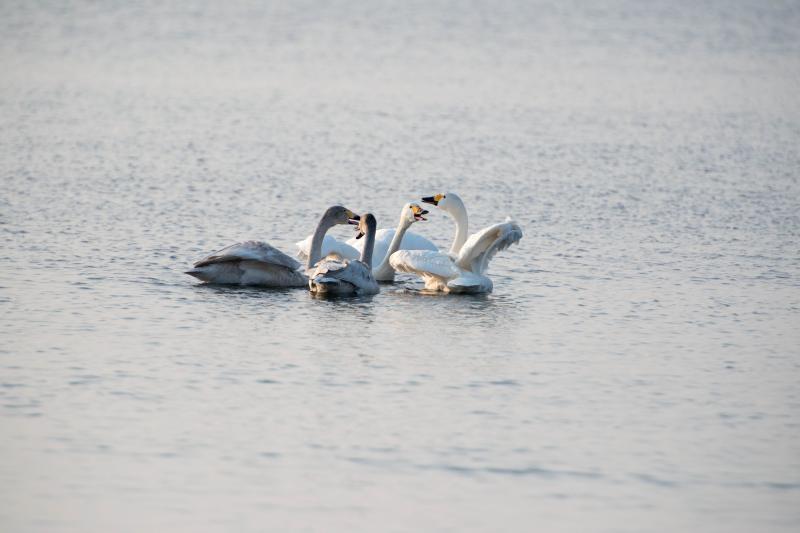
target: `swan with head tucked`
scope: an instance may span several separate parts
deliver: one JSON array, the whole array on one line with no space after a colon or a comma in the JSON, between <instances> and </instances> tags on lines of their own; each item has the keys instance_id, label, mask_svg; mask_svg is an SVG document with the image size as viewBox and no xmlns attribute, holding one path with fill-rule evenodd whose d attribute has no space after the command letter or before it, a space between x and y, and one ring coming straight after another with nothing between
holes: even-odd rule
<instances>
[{"instance_id":1,"label":"swan with head tucked","mask_svg":"<svg viewBox=\"0 0 800 533\"><path fill-rule=\"evenodd\" d=\"M331 253L335 253L346 259L358 259L362 251L364 241L353 237L343 242L330 235L326 235L322 247L322 255L325 256ZM399 228L397 229L384 228L377 230L375 238L375 246L372 257L372 265L376 270L391 254L386 253L390 247ZM404 231L403 235L397 249L431 250L438 251L438 247L428 239L416 233ZM298 249L297 256L301 261L307 258L311 244L312 234L303 240L296 243ZM387 261L383 276L375 278L381 281L391 281L394 277L388 277L387 269L392 269ZM405 205L404 212L408 205Z\"/></svg>"},{"instance_id":2,"label":"swan with head tucked","mask_svg":"<svg viewBox=\"0 0 800 533\"><path fill-rule=\"evenodd\" d=\"M220 284L253 285L269 287L302 287L307 285L308 279L306 273L302 272L300 263L266 242L248 241L229 246L211 254L195 263L193 268L186 273L205 282ZM322 240L329 228L339 224L359 224L359 216L342 206L331 206L322 216L312 237L311 254L308 258L307 271L321 258Z\"/></svg>"},{"instance_id":3,"label":"swan with head tucked","mask_svg":"<svg viewBox=\"0 0 800 533\"><path fill-rule=\"evenodd\" d=\"M342 258L336 254L332 254L320 261L309 275L309 289L312 293L331 296L360 295L358 296L375 294L379 292L379 286L372 273L371 262L375 239L376 225L376 219L370 212L361 216L358 229L358 238L366 236L360 260L350 260Z\"/></svg>"},{"instance_id":4,"label":"swan with head tucked","mask_svg":"<svg viewBox=\"0 0 800 533\"><path fill-rule=\"evenodd\" d=\"M423 250L399 250L391 255L390 264L397 271L416 274L424 280L426 289L455 293L484 293L493 291L493 283L486 274L489 262L497 252L507 248L522 239L522 229L508 217L505 222L492 225L468 237L468 218L466 208L458 195L450 192L422 198L423 202L431 204L449 213L456 220L456 232L450 250L446 253Z\"/></svg>"}]
</instances>

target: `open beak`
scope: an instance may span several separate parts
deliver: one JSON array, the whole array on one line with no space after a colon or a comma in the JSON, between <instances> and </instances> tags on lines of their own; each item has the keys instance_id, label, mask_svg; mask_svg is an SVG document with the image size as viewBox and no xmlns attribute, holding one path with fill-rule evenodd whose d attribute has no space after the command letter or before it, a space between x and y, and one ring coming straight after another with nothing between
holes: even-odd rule
<instances>
[{"instance_id":1,"label":"open beak","mask_svg":"<svg viewBox=\"0 0 800 533\"><path fill-rule=\"evenodd\" d=\"M349 212L348 224L356 225L356 239L359 239L365 235L361 230L360 223L361 218L359 215Z\"/></svg>"},{"instance_id":2,"label":"open beak","mask_svg":"<svg viewBox=\"0 0 800 533\"><path fill-rule=\"evenodd\" d=\"M425 197L421 198L421 201L425 203L431 204L435 206L439 205L438 204L438 199L434 196L428 196L430 197Z\"/></svg>"},{"instance_id":3,"label":"open beak","mask_svg":"<svg viewBox=\"0 0 800 533\"><path fill-rule=\"evenodd\" d=\"M415 208L414 211L414 219L417 221L424 220L422 221L427 221L427 219L422 215L425 215L429 213L429 211L424 209L419 208Z\"/></svg>"}]
</instances>

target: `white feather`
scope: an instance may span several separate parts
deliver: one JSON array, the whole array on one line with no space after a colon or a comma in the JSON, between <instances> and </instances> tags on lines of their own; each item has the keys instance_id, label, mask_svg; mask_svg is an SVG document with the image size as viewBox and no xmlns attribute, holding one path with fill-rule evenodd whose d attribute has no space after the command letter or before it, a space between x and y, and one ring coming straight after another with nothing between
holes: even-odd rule
<instances>
[{"instance_id":1,"label":"white feather","mask_svg":"<svg viewBox=\"0 0 800 533\"><path fill-rule=\"evenodd\" d=\"M467 270L475 274L484 275L488 269L489 261L499 252L518 242L523 236L521 228L509 218L505 222L496 224L488 227L470 236L461 249L455 264L463 270Z\"/></svg>"},{"instance_id":2,"label":"white feather","mask_svg":"<svg viewBox=\"0 0 800 533\"><path fill-rule=\"evenodd\" d=\"M459 248L459 237L465 234L467 229L467 221L466 210L460 198L456 194L448 193L442 197L450 199L446 202L440 202L438 206L456 218L457 228L456 237L450 253L402 250L395 252L390 258L390 264L397 271L416 274L422 278L427 289L458 293L478 293L491 292L493 288L492 280L485 275L490 261L498 252L507 248L522 239L522 229L508 217L505 222L490 226L472 235Z\"/></svg>"},{"instance_id":3,"label":"white feather","mask_svg":"<svg viewBox=\"0 0 800 533\"><path fill-rule=\"evenodd\" d=\"M377 230L372 260L373 269L383 262L392 240L397 230L385 228ZM438 251L438 247L426 238L418 234L411 232L406 232L403 236L399 250L425 250ZM352 247L360 254L363 248L364 239L357 239L354 237L346 241L346 244Z\"/></svg>"},{"instance_id":4,"label":"white feather","mask_svg":"<svg viewBox=\"0 0 800 533\"><path fill-rule=\"evenodd\" d=\"M360 258L360 251L330 235L324 235L321 256L324 257L332 253L335 253L346 259L354 260ZM298 247L297 257L302 261L307 261L312 241L313 235L310 235L304 239L294 244Z\"/></svg>"}]
</instances>

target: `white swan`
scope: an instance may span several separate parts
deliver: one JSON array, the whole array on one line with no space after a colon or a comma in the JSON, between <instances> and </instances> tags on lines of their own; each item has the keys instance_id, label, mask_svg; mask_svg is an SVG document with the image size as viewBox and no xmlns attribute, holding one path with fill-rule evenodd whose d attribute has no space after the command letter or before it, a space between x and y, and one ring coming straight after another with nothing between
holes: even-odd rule
<instances>
[{"instance_id":1,"label":"white swan","mask_svg":"<svg viewBox=\"0 0 800 533\"><path fill-rule=\"evenodd\" d=\"M423 216L429 213L416 203L407 203L402 208L397 228L377 230L372 260L373 274L376 280L390 282L394 280L395 271L390 264L389 257L401 247L401 243L407 243L407 229L415 222L427 219ZM360 249L363 249L364 241L354 239ZM379 239L382 235L391 237L389 241ZM428 242L426 238L417 237Z\"/></svg>"},{"instance_id":2,"label":"white swan","mask_svg":"<svg viewBox=\"0 0 800 533\"><path fill-rule=\"evenodd\" d=\"M497 252L507 248L522 238L521 228L509 218L505 222L492 225L467 238L468 220L466 209L460 197L452 192L423 198L423 202L430 203L449 213L456 220L456 233L449 252L445 253L422 250L401 250L393 253L390 258L390 264L395 270L417 274L424 280L426 289L456 293L483 293L492 291L493 283L486 275L489 262Z\"/></svg>"},{"instance_id":3,"label":"white swan","mask_svg":"<svg viewBox=\"0 0 800 533\"><path fill-rule=\"evenodd\" d=\"M325 235L322 243L321 254L324 257L330 254L338 254L343 258L353 260L358 259L360 255L360 251L330 235ZM295 243L298 249L297 256L301 261L307 261L311 247L311 242L314 234L311 234L301 241Z\"/></svg>"},{"instance_id":4,"label":"white swan","mask_svg":"<svg viewBox=\"0 0 800 533\"><path fill-rule=\"evenodd\" d=\"M376 218L370 213L366 213L360 218L358 238L367 235L360 260L349 260L333 254L320 261L309 275L309 288L312 293L337 296L348 295L371 295L379 292L379 286L372 273L371 263L376 231Z\"/></svg>"},{"instance_id":5,"label":"white swan","mask_svg":"<svg viewBox=\"0 0 800 533\"><path fill-rule=\"evenodd\" d=\"M332 236L326 235L322 247L322 257L334 252L343 258L353 260L359 258L363 248L363 241L353 237L344 242L338 240ZM375 247L372 258L373 269L382 263L389 254L386 253L392 243L396 230L388 228L383 228L376 231ZM403 237L398 249L413 249L438 251L438 247L428 239L418 234L411 232L406 232ZM298 249L297 256L301 261L307 259L312 236L310 235L304 239L295 243ZM376 278L380 280L390 280L394 278ZM387 263L387 268L391 268Z\"/></svg>"},{"instance_id":6,"label":"white swan","mask_svg":"<svg viewBox=\"0 0 800 533\"><path fill-rule=\"evenodd\" d=\"M248 241L235 244L213 253L195 263L193 268L185 273L207 282L221 284L256 285L271 287L304 287L308 281L306 274L300 271L301 263L265 242ZM319 222L313 237L317 242L313 243L307 269L314 265L321 256L321 242L327 230L338 224L358 224L359 217L350 210L340 206L332 206L326 210Z\"/></svg>"}]
</instances>

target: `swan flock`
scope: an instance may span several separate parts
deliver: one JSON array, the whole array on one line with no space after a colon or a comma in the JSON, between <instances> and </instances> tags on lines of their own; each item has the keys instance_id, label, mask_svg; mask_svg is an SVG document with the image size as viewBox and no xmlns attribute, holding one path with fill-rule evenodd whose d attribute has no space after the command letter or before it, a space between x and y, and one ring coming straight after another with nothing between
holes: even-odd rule
<instances>
[{"instance_id":1,"label":"swan flock","mask_svg":"<svg viewBox=\"0 0 800 533\"><path fill-rule=\"evenodd\" d=\"M493 284L487 273L489 263L496 253L518 242L522 237L521 227L509 218L503 222L491 225L469 236L467 210L461 198L455 193L449 192L421 198L422 202L444 211L454 219L456 226L455 236L448 251L441 251L427 238L407 230L416 222L425 220L429 211L414 202L403 205L396 228L377 229L377 221L372 213L358 214L342 206L332 206L325 211L312 234L296 243L299 261L265 242L248 241L231 245L200 259L186 273L206 283L261 286L274 288L307 287L314 294L335 296L376 294L380 291L379 282L393 282L396 272L413 274L422 279L426 290L466 294L487 293L493 291ZM357 232L354 237L343 243L326 233L336 225L354 225Z\"/></svg>"}]
</instances>

